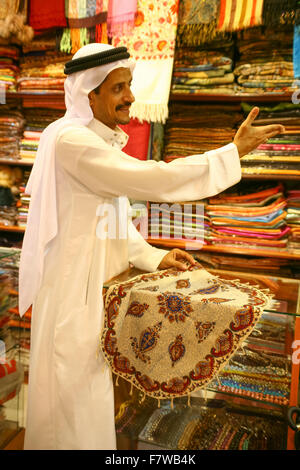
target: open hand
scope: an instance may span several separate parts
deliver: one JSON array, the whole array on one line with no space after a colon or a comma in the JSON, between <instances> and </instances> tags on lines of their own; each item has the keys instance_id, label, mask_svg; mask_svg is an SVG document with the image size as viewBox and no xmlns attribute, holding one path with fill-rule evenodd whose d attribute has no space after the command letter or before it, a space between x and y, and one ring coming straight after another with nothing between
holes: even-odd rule
<instances>
[{"instance_id":1,"label":"open hand","mask_svg":"<svg viewBox=\"0 0 300 470\"><path fill-rule=\"evenodd\" d=\"M236 145L239 153L240 158L253 150L263 143L264 143L270 138L278 134L286 132L284 126L277 124L262 126L252 126L253 122L259 113L259 107L254 107L247 116L246 120L242 123L235 136L233 141Z\"/></svg>"},{"instance_id":2,"label":"open hand","mask_svg":"<svg viewBox=\"0 0 300 470\"><path fill-rule=\"evenodd\" d=\"M193 266L197 264L193 257L193 256L182 250L176 248L176 249L171 250L167 255L165 255L158 267L158 269L167 269L173 267L175 267L181 270L187 270L190 265L194 265Z\"/></svg>"}]
</instances>

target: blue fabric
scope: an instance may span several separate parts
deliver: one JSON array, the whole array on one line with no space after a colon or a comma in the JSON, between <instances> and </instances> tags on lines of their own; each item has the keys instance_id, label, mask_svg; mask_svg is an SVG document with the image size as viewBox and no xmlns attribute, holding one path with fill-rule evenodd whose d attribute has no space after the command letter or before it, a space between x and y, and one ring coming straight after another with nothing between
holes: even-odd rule
<instances>
[{"instance_id":1,"label":"blue fabric","mask_svg":"<svg viewBox=\"0 0 300 470\"><path fill-rule=\"evenodd\" d=\"M295 25L294 28L294 32L293 53L293 61L294 73L294 77L300 79L300 25Z\"/></svg>"}]
</instances>

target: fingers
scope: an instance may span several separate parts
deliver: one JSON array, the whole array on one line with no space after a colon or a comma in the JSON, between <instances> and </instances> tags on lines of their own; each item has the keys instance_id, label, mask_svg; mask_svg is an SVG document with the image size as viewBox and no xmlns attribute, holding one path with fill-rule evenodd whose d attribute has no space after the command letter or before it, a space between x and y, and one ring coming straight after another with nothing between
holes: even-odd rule
<instances>
[{"instance_id":1,"label":"fingers","mask_svg":"<svg viewBox=\"0 0 300 470\"><path fill-rule=\"evenodd\" d=\"M249 113L246 119L243 124L246 125L251 125L258 115L259 113L259 109L258 107L254 107Z\"/></svg>"},{"instance_id":2,"label":"fingers","mask_svg":"<svg viewBox=\"0 0 300 470\"><path fill-rule=\"evenodd\" d=\"M284 133L285 131L285 130L284 126L280 125L272 124L274 125L269 125L258 128L266 134L274 134Z\"/></svg>"},{"instance_id":3,"label":"fingers","mask_svg":"<svg viewBox=\"0 0 300 470\"><path fill-rule=\"evenodd\" d=\"M187 260L191 265L195 265L196 263L195 258L194 260L193 256L186 252L178 249L177 254L179 255L177 256L176 254L176 258L182 258Z\"/></svg>"}]
</instances>

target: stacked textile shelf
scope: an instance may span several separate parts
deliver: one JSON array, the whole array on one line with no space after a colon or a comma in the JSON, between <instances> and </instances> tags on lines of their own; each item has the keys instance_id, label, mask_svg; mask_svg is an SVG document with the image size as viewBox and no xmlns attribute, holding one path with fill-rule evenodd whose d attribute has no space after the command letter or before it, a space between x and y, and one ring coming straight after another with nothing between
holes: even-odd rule
<instances>
[{"instance_id":1,"label":"stacked textile shelf","mask_svg":"<svg viewBox=\"0 0 300 470\"><path fill-rule=\"evenodd\" d=\"M225 107L221 104L208 104L194 105L173 102L170 107L170 114L165 127L165 131L164 140L165 144L164 151L164 159L167 163L175 158L201 153L218 148L231 142L234 136L236 129L242 118L239 105L229 105Z\"/></svg>"},{"instance_id":2,"label":"stacked textile shelf","mask_svg":"<svg viewBox=\"0 0 300 470\"><path fill-rule=\"evenodd\" d=\"M149 203L148 220L148 231L147 236L153 240L163 240L170 247L174 246L184 248L191 243L197 243L199 246L205 244L210 225L209 218L204 216L204 206L203 201L195 201L191 202L168 204Z\"/></svg>"},{"instance_id":3,"label":"stacked textile shelf","mask_svg":"<svg viewBox=\"0 0 300 470\"><path fill-rule=\"evenodd\" d=\"M28 170L24 170L23 175L23 179L19 187L19 195L20 195L19 199L17 203L18 215L18 226L26 229L29 208L30 200L30 196L25 192L26 185L30 175L30 170L26 169Z\"/></svg>"},{"instance_id":4,"label":"stacked textile shelf","mask_svg":"<svg viewBox=\"0 0 300 470\"><path fill-rule=\"evenodd\" d=\"M209 242L213 244L232 245L249 247L262 247L283 248L287 247L288 241L288 236L290 229L287 225L285 220L286 214L286 200L284 196L282 184L260 186L254 183L245 190L245 185L238 184L233 191L231 187L231 189L209 199L205 209L205 214L210 217L211 227L209 238Z\"/></svg>"},{"instance_id":5,"label":"stacked textile shelf","mask_svg":"<svg viewBox=\"0 0 300 470\"><path fill-rule=\"evenodd\" d=\"M172 93L200 94L205 93L214 94L218 93L225 94L235 94L235 89L233 67L234 45L232 40L226 41L225 39L213 41L201 47L178 47L175 52L174 65L171 89Z\"/></svg>"},{"instance_id":6,"label":"stacked textile shelf","mask_svg":"<svg viewBox=\"0 0 300 470\"><path fill-rule=\"evenodd\" d=\"M8 99L6 103L0 105L0 164L2 160L17 160L19 157L19 142L21 138L24 124L24 118L21 112L15 99Z\"/></svg>"},{"instance_id":7,"label":"stacked textile shelf","mask_svg":"<svg viewBox=\"0 0 300 470\"><path fill-rule=\"evenodd\" d=\"M18 203L19 192L18 188L23 178L23 173L21 168L13 166L5 165L0 165L0 224L8 227L17 225L18 220L17 201Z\"/></svg>"},{"instance_id":8,"label":"stacked textile shelf","mask_svg":"<svg viewBox=\"0 0 300 470\"><path fill-rule=\"evenodd\" d=\"M289 245L293 248L300 249L300 190L295 189L287 191L287 205L286 210L287 214L286 219L287 224L290 228Z\"/></svg>"},{"instance_id":9,"label":"stacked textile shelf","mask_svg":"<svg viewBox=\"0 0 300 470\"><path fill-rule=\"evenodd\" d=\"M27 161L32 162L34 161L38 147L40 137L44 129L52 122L58 119L63 116L64 112L58 108L59 109L33 108L27 108L23 110L26 121L24 128L23 136L20 142L20 158Z\"/></svg>"},{"instance_id":10,"label":"stacked textile shelf","mask_svg":"<svg viewBox=\"0 0 300 470\"><path fill-rule=\"evenodd\" d=\"M19 72L19 64L20 50L17 46L9 45L0 45L0 91L12 92L16 92L17 83L17 79ZM0 102L3 103L3 99Z\"/></svg>"},{"instance_id":11,"label":"stacked textile shelf","mask_svg":"<svg viewBox=\"0 0 300 470\"><path fill-rule=\"evenodd\" d=\"M239 57L235 64L234 72L237 81L239 93L256 94L262 94L266 93L279 94L288 93L295 90L294 82L293 63L293 29L281 31L277 29L251 28L238 33L237 45L239 54Z\"/></svg>"},{"instance_id":12,"label":"stacked textile shelf","mask_svg":"<svg viewBox=\"0 0 300 470\"><path fill-rule=\"evenodd\" d=\"M64 109L64 82L66 77L63 71L65 62L71 57L56 50L56 45L55 36L51 36L45 36L36 38L26 46L23 46L23 55L20 64L20 76L18 80L18 91L22 93L23 97L23 107L40 107L60 109ZM36 95L33 100L32 94Z\"/></svg>"},{"instance_id":13,"label":"stacked textile shelf","mask_svg":"<svg viewBox=\"0 0 300 470\"><path fill-rule=\"evenodd\" d=\"M271 175L276 174L284 176L300 176L300 105L291 103L276 103L278 104L267 106L260 106L260 113L258 117L255 121L255 125L282 124L285 128L285 133L280 135L275 136L241 159L242 170L244 175L255 174L260 174ZM246 102L241 104L245 118L252 106Z\"/></svg>"}]
</instances>

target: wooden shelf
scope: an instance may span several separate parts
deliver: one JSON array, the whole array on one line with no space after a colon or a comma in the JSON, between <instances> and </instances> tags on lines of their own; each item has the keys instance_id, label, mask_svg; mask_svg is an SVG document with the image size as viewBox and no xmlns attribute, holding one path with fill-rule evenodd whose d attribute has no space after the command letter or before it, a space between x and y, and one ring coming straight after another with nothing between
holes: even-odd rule
<instances>
[{"instance_id":1,"label":"wooden shelf","mask_svg":"<svg viewBox=\"0 0 300 470\"><path fill-rule=\"evenodd\" d=\"M242 179L245 180L290 180L299 181L300 179L300 175L294 175L274 174L243 174L242 172Z\"/></svg>"},{"instance_id":2,"label":"wooden shelf","mask_svg":"<svg viewBox=\"0 0 300 470\"><path fill-rule=\"evenodd\" d=\"M195 251L209 252L214 253L235 254L240 255L279 258L295 260L300 260L300 250L277 249L273 248L272 249L264 248L250 248L222 245L202 245L202 247L200 243L187 242L187 247L182 246L182 249L190 250L193 246ZM158 246L172 249L171 248L175 247L180 248L180 246L170 246L169 240L159 239L149 239L145 240L150 244L154 246Z\"/></svg>"},{"instance_id":3,"label":"wooden shelf","mask_svg":"<svg viewBox=\"0 0 300 470\"><path fill-rule=\"evenodd\" d=\"M270 102L291 102L292 94L288 94L278 95L274 94L254 95L246 95L214 94L183 94L171 93L170 96L169 101L187 101L200 102L213 101L240 102L244 101L249 102L259 102L263 103Z\"/></svg>"},{"instance_id":4,"label":"wooden shelf","mask_svg":"<svg viewBox=\"0 0 300 470\"><path fill-rule=\"evenodd\" d=\"M9 226L1 225L0 223L0 231L14 232L17 233L23 233L25 232L25 228L17 226Z\"/></svg>"},{"instance_id":5,"label":"wooden shelf","mask_svg":"<svg viewBox=\"0 0 300 470\"><path fill-rule=\"evenodd\" d=\"M4 165L21 166L32 166L34 162L35 161L29 161L21 159L20 160L6 159L0 159L0 164Z\"/></svg>"}]
</instances>

